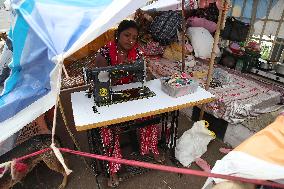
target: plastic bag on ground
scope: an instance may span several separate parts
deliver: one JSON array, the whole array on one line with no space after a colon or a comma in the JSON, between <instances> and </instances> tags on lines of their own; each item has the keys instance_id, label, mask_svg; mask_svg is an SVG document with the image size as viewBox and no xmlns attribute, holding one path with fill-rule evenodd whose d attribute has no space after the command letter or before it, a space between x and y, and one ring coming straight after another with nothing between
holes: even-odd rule
<instances>
[{"instance_id":1,"label":"plastic bag on ground","mask_svg":"<svg viewBox=\"0 0 284 189\"><path fill-rule=\"evenodd\" d=\"M183 166L188 166L198 158L200 158L207 150L207 146L211 140L215 138L215 133L207 129L209 123L203 120L201 121L195 122L192 128L183 133L183 134L177 141L177 145L175 151L175 156Z\"/></svg>"}]
</instances>

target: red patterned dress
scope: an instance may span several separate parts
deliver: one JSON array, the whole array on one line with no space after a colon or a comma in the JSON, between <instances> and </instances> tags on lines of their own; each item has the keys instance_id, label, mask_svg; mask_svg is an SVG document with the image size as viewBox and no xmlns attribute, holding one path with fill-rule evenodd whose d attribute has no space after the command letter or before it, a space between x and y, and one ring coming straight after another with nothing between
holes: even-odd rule
<instances>
[{"instance_id":1,"label":"red patterned dress","mask_svg":"<svg viewBox=\"0 0 284 189\"><path fill-rule=\"evenodd\" d=\"M141 155L149 154L151 150L151 152L156 155L160 154L159 153L157 145L158 145L158 129L156 125L151 125L143 128L139 128L140 150ZM107 127L102 127L100 133L101 131L101 136L103 145L106 150L105 155L118 158L122 158L119 140L119 129L117 128L112 129ZM120 64L118 61L118 55L117 46L115 42L110 42L98 51L107 61L108 65L114 66ZM142 54L138 47L135 46L128 52L127 59L133 61L142 58ZM121 164L111 162L108 166L109 166L109 173L112 174L117 173L121 166ZM133 78L131 75L126 77L122 78L115 83L119 84L126 84L131 82ZM148 118L143 118L146 119Z\"/></svg>"}]
</instances>

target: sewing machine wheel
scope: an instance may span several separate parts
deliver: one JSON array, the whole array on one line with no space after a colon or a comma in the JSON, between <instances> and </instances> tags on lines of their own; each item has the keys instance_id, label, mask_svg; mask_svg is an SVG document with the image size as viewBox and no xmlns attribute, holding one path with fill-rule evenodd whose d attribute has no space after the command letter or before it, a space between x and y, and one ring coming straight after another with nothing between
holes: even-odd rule
<instances>
[{"instance_id":1,"label":"sewing machine wheel","mask_svg":"<svg viewBox=\"0 0 284 189\"><path fill-rule=\"evenodd\" d=\"M101 71L98 75L98 78L100 82L108 82L110 78L109 76L109 72L105 71Z\"/></svg>"}]
</instances>

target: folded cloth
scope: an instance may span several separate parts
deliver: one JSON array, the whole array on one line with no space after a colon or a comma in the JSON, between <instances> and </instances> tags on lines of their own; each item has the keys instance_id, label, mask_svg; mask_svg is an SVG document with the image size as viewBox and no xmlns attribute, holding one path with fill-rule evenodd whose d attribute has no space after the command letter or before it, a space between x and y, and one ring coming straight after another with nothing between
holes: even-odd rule
<instances>
[{"instance_id":1,"label":"folded cloth","mask_svg":"<svg viewBox=\"0 0 284 189\"><path fill-rule=\"evenodd\" d=\"M164 53L163 56L163 57L173 61L180 61L182 58L182 46L181 44L174 42L176 43L173 43L166 48ZM190 52L190 48L191 49L189 45L188 44L185 52L187 54L191 53Z\"/></svg>"}]
</instances>

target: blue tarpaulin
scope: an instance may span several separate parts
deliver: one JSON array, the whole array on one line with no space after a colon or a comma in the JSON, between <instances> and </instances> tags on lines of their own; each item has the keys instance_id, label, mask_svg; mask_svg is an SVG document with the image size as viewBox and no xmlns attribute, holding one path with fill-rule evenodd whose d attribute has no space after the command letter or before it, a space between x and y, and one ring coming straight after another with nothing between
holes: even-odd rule
<instances>
[{"instance_id":1,"label":"blue tarpaulin","mask_svg":"<svg viewBox=\"0 0 284 189\"><path fill-rule=\"evenodd\" d=\"M63 60L70 55L94 39L145 4L147 0L141 0L137 1L131 0L39 0L11 0L11 8L17 13L10 33L13 45L13 59L9 66L12 72L7 80L6 78L4 89L0 97L0 142L4 140L55 105L57 95L60 89L60 76Z\"/></svg>"}]
</instances>

